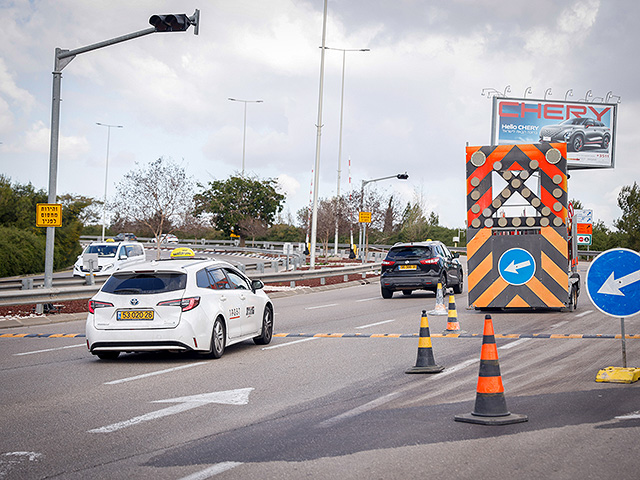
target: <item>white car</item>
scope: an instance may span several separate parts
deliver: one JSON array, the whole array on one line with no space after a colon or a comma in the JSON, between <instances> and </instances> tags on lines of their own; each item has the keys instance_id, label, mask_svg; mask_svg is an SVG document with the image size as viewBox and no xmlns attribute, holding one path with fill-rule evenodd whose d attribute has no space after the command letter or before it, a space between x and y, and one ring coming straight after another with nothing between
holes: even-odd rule
<instances>
[{"instance_id":1,"label":"white car","mask_svg":"<svg viewBox=\"0 0 640 480\"><path fill-rule=\"evenodd\" d=\"M195 351L214 358L222 357L225 347L250 339L261 345L270 343L273 333L273 304L263 289L264 285L260 280L251 280L230 264L212 259L175 258L148 262L125 268L113 274L90 301L86 325L86 338L89 351L101 359L115 359L122 352L161 351Z\"/></svg>"},{"instance_id":2,"label":"white car","mask_svg":"<svg viewBox=\"0 0 640 480\"><path fill-rule=\"evenodd\" d=\"M175 244L179 243L179 239L173 234L162 234L160 238L160 243L163 244Z\"/></svg>"},{"instance_id":3,"label":"white car","mask_svg":"<svg viewBox=\"0 0 640 480\"><path fill-rule=\"evenodd\" d=\"M79 276L83 277L90 273L91 269L88 262L93 258L94 262L93 267L93 273L97 276L107 276L120 268L142 262L145 262L146 258L143 245L138 242L119 242L109 241L107 242L94 242L85 247L81 255L79 255L73 269L73 276Z\"/></svg>"}]
</instances>

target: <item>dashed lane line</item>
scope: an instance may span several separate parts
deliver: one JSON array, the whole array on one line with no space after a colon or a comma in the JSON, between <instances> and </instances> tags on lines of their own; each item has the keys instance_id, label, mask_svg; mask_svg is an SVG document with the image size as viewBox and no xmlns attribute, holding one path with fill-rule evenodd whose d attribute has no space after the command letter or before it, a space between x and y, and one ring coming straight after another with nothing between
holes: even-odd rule
<instances>
[{"instance_id":1,"label":"dashed lane line","mask_svg":"<svg viewBox=\"0 0 640 480\"><path fill-rule=\"evenodd\" d=\"M363 333L359 332L351 333L288 333L275 333L273 337L285 338L286 337L291 338L300 337L305 338L309 337L330 338L415 338L420 335L417 333L406 334L392 333ZM514 333L510 334L495 334L495 339L518 339L522 338L545 339L620 339L623 337L619 334L557 334L543 333L523 334ZM85 334L1 334L0 338L78 338L85 337ZM483 333L452 333L448 334L431 334L430 338L471 338L482 337ZM640 334L626 334L626 339L640 339Z\"/></svg>"}]
</instances>

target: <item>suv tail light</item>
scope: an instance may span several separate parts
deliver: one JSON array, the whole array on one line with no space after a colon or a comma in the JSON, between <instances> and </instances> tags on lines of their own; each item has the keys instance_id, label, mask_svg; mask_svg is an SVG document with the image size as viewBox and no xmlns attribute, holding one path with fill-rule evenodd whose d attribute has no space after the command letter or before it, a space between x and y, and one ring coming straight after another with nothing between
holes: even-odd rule
<instances>
[{"instance_id":1,"label":"suv tail light","mask_svg":"<svg viewBox=\"0 0 640 480\"><path fill-rule=\"evenodd\" d=\"M159 302L156 306L177 306L181 307L182 312L185 312L191 310L199 305L200 297L189 297L185 298Z\"/></svg>"},{"instance_id":2,"label":"suv tail light","mask_svg":"<svg viewBox=\"0 0 640 480\"><path fill-rule=\"evenodd\" d=\"M419 261L419 263L424 264L437 264L438 262L438 258L436 257L428 259L423 259Z\"/></svg>"},{"instance_id":3,"label":"suv tail light","mask_svg":"<svg viewBox=\"0 0 640 480\"><path fill-rule=\"evenodd\" d=\"M112 303L93 300L89 300L88 305L88 309L91 314L95 313L95 309L107 307L111 307L115 306Z\"/></svg>"},{"instance_id":4,"label":"suv tail light","mask_svg":"<svg viewBox=\"0 0 640 480\"><path fill-rule=\"evenodd\" d=\"M385 261L382 261L382 265L389 266L393 265L396 263L393 261L387 260L383 260Z\"/></svg>"}]
</instances>

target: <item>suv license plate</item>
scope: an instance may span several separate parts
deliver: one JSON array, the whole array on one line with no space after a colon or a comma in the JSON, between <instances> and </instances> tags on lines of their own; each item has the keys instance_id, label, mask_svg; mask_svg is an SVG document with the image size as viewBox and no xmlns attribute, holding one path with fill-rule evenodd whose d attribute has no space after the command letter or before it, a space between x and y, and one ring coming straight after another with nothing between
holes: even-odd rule
<instances>
[{"instance_id":1,"label":"suv license plate","mask_svg":"<svg viewBox=\"0 0 640 480\"><path fill-rule=\"evenodd\" d=\"M397 268L400 270L415 270L417 269L416 265L401 265Z\"/></svg>"},{"instance_id":2,"label":"suv license plate","mask_svg":"<svg viewBox=\"0 0 640 480\"><path fill-rule=\"evenodd\" d=\"M154 310L126 310L117 312L117 320L154 320Z\"/></svg>"}]
</instances>

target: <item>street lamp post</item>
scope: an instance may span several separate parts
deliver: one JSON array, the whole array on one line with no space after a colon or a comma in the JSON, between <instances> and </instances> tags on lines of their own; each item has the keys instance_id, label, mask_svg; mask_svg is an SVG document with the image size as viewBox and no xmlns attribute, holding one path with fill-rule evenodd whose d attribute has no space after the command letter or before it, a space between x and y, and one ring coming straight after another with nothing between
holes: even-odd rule
<instances>
[{"instance_id":1,"label":"street lamp post","mask_svg":"<svg viewBox=\"0 0 640 480\"><path fill-rule=\"evenodd\" d=\"M321 143L322 121L323 98L324 78L324 69L326 34L328 0L324 0L322 37L321 52L319 89L318 112L316 127L316 149L315 156L313 203L311 221L311 234L310 257L310 269L314 269L315 265L317 226L317 214L319 187L319 177L320 155Z\"/></svg>"},{"instance_id":2,"label":"street lamp post","mask_svg":"<svg viewBox=\"0 0 640 480\"><path fill-rule=\"evenodd\" d=\"M395 178L402 180L408 179L408 175L405 171L405 173L387 176L374 179L366 180L362 180L361 189L361 194L360 211L363 211L364 205L364 189L367 184L383 180ZM358 250L363 263L365 263L366 256L364 251L366 243L366 223L362 223L360 230L360 237Z\"/></svg>"},{"instance_id":3,"label":"street lamp post","mask_svg":"<svg viewBox=\"0 0 640 480\"><path fill-rule=\"evenodd\" d=\"M337 173L337 181L336 198L338 202L340 198L341 167L342 142L343 122L344 90L345 76L346 52L367 52L371 50L367 48L363 49L344 49L328 47L324 47L325 50L331 50L342 51L343 55L342 70L341 99L340 115L339 138L338 166ZM339 221L337 207L336 209L335 232L335 238L334 255L338 255L338 247Z\"/></svg>"},{"instance_id":4,"label":"street lamp post","mask_svg":"<svg viewBox=\"0 0 640 480\"><path fill-rule=\"evenodd\" d=\"M104 242L105 240L106 216L107 189L108 187L108 174L109 154L110 136L110 132L111 128L123 128L123 125L113 125L96 122L97 125L107 127L108 132L105 168L104 196L103 201L102 224L102 230L101 241Z\"/></svg>"},{"instance_id":5,"label":"street lamp post","mask_svg":"<svg viewBox=\"0 0 640 480\"><path fill-rule=\"evenodd\" d=\"M190 17L183 14L169 15L154 15L148 20L152 27L83 47L72 50L67 50L59 48L55 48L52 94L52 106L48 195L48 203L55 203L57 199L57 180L59 135L62 71L77 55L151 34L157 32L163 32L186 31L190 26L194 24L194 33L198 35L200 11L196 9L195 13ZM52 288L55 233L55 227L47 227L46 234L44 288Z\"/></svg>"},{"instance_id":6,"label":"street lamp post","mask_svg":"<svg viewBox=\"0 0 640 480\"><path fill-rule=\"evenodd\" d=\"M240 102L244 103L244 111L243 134L243 142L242 165L242 175L244 175L245 165L245 156L246 134L246 129L247 107L247 103L263 103L263 100L246 100L231 98L229 96L228 100L236 102Z\"/></svg>"}]
</instances>

